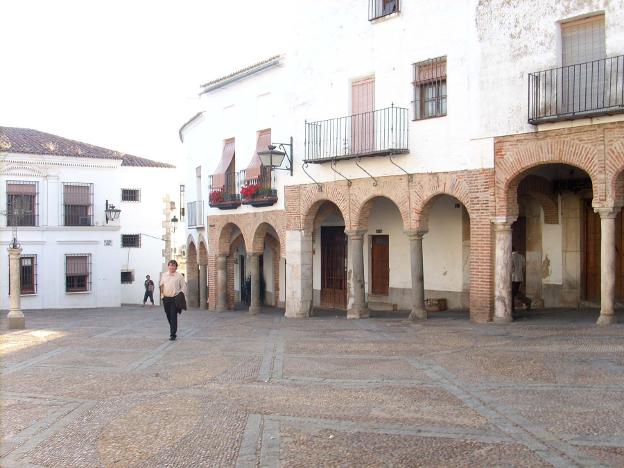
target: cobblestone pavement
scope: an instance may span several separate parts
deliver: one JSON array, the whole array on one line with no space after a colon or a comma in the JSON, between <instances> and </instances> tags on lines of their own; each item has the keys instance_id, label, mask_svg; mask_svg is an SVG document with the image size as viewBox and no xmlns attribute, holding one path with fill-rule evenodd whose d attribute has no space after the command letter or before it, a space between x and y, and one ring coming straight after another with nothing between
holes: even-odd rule
<instances>
[{"instance_id":1,"label":"cobblestone pavement","mask_svg":"<svg viewBox=\"0 0 624 468\"><path fill-rule=\"evenodd\" d=\"M351 321L327 312L308 320L284 319L276 309L254 317L243 312L215 313L192 309L181 316L178 342L168 342L168 326L162 308L125 307L117 309L26 312L28 330L9 332L1 319L2 466L94 467L99 466L488 466L624 466L624 325L595 327L596 310L538 312L507 325L472 325L462 313L439 313L423 324L408 322L403 314Z\"/></svg>"}]
</instances>

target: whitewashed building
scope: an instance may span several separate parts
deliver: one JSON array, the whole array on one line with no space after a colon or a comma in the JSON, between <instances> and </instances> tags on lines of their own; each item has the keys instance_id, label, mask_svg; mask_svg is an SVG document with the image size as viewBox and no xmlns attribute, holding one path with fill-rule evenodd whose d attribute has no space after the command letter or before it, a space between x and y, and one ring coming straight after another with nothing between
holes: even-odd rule
<instances>
[{"instance_id":1,"label":"whitewashed building","mask_svg":"<svg viewBox=\"0 0 624 468\"><path fill-rule=\"evenodd\" d=\"M22 248L20 263L22 298L22 309L112 307L125 303L142 303L145 276L149 274L156 284L164 265L171 225L170 194L177 193L173 166L75 141L30 129L0 127L0 197L3 215L0 221L0 244L6 249L15 233ZM9 295L8 254L1 257L0 308L7 310Z\"/></svg>"},{"instance_id":2,"label":"whitewashed building","mask_svg":"<svg viewBox=\"0 0 624 468\"><path fill-rule=\"evenodd\" d=\"M179 129L187 157L187 199L197 212L188 237L189 280L197 285L200 304L220 309L232 308L248 294L240 285L251 279L251 312L258 312L263 304L285 305L287 317L308 317L317 308L344 309L349 317L367 317L370 310L411 309L413 318L426 317L425 308L445 300L450 308L469 309L473 321L510 320L512 307L510 272L512 241L527 260L523 289L537 307L566 307L601 303L600 323L612 323L615 300L624 299L622 228L624 146L624 3L620 0L517 2L354 0L343 2L299 2L287 20L293 32L280 54L200 86L197 114ZM259 156L272 143L288 157L279 171L261 165Z\"/></svg>"}]
</instances>

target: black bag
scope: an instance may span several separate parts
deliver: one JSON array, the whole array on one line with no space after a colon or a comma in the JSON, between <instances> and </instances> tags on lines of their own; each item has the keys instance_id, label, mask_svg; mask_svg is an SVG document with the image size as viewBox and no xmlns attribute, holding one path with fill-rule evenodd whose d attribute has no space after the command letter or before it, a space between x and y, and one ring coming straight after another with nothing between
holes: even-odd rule
<instances>
[{"instance_id":1,"label":"black bag","mask_svg":"<svg viewBox=\"0 0 624 468\"><path fill-rule=\"evenodd\" d=\"M182 310L186 310L187 308L185 296L183 292L181 292L174 297L174 301L176 309L178 309L178 313L181 313Z\"/></svg>"}]
</instances>

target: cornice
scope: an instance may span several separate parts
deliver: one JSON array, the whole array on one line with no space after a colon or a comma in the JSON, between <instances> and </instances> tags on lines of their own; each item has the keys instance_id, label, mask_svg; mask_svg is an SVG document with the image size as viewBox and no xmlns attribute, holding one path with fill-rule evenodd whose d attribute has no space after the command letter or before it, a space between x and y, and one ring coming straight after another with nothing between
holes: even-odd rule
<instances>
[{"instance_id":1,"label":"cornice","mask_svg":"<svg viewBox=\"0 0 624 468\"><path fill-rule=\"evenodd\" d=\"M11 153L0 153L0 161L2 161L2 167L0 170L4 170L5 164L11 164L29 168L33 166L38 167L49 167L53 166L60 167L72 167L95 168L99 169L106 168L115 169L121 167L122 159L108 160L100 159L67 157L48 155L45 158L38 155Z\"/></svg>"}]
</instances>

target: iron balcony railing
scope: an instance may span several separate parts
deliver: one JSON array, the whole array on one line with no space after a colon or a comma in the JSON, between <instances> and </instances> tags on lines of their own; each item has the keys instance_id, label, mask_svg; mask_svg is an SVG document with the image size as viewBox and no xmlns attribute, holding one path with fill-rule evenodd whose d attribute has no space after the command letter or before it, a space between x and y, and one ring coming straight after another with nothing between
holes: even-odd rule
<instances>
[{"instance_id":1,"label":"iron balcony railing","mask_svg":"<svg viewBox=\"0 0 624 468\"><path fill-rule=\"evenodd\" d=\"M234 172L228 172L228 173L210 176L209 183L209 206L224 209L230 209L238 207L241 204L237 181L238 175Z\"/></svg>"},{"instance_id":2,"label":"iron balcony railing","mask_svg":"<svg viewBox=\"0 0 624 468\"><path fill-rule=\"evenodd\" d=\"M242 203L254 206L269 206L277 203L277 191L274 187L274 173L271 168L262 166L260 169L260 174L256 177L248 177L246 170L239 171L239 189Z\"/></svg>"},{"instance_id":3,"label":"iron balcony railing","mask_svg":"<svg viewBox=\"0 0 624 468\"><path fill-rule=\"evenodd\" d=\"M624 56L619 56L536 72L529 74L528 87L528 123L536 124L561 120L568 120L624 112Z\"/></svg>"},{"instance_id":4,"label":"iron balcony railing","mask_svg":"<svg viewBox=\"0 0 624 468\"><path fill-rule=\"evenodd\" d=\"M408 142L408 131L409 123L408 108L390 107L364 113L314 122L305 122L305 161L317 163L339 159L345 159L358 157L407 153L409 149Z\"/></svg>"},{"instance_id":5,"label":"iron balcony railing","mask_svg":"<svg viewBox=\"0 0 624 468\"><path fill-rule=\"evenodd\" d=\"M386 16L399 11L399 0L369 0L369 10L368 17L370 21Z\"/></svg>"},{"instance_id":6,"label":"iron balcony railing","mask_svg":"<svg viewBox=\"0 0 624 468\"><path fill-rule=\"evenodd\" d=\"M189 228L196 227L204 227L204 217L203 212L204 202L200 200L201 201L187 202L187 225Z\"/></svg>"}]
</instances>

